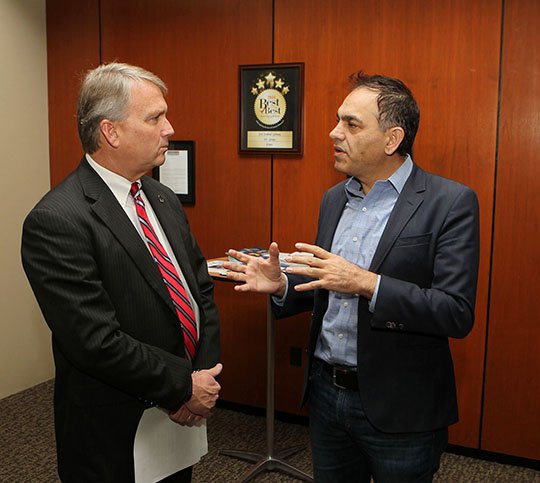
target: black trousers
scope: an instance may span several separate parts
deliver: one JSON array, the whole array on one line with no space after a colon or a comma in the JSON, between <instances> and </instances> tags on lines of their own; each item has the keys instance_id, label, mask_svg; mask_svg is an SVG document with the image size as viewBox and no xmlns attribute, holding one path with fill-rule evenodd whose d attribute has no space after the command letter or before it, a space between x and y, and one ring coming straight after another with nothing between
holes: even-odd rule
<instances>
[{"instance_id":1,"label":"black trousers","mask_svg":"<svg viewBox=\"0 0 540 483\"><path fill-rule=\"evenodd\" d=\"M192 473L192 466L184 469L169 476L163 479L158 483L191 483Z\"/></svg>"}]
</instances>

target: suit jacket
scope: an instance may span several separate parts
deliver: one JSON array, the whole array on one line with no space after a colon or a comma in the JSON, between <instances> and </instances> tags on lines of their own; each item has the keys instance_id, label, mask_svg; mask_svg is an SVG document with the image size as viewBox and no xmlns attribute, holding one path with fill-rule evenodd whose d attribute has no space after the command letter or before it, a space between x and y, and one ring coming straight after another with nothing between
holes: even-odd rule
<instances>
[{"instance_id":1,"label":"suit jacket","mask_svg":"<svg viewBox=\"0 0 540 483\"><path fill-rule=\"evenodd\" d=\"M200 345L193 364L186 359L181 328L171 300L158 269L142 239L108 187L83 158L79 167L39 202L24 221L22 245L23 265L46 321L51 329L56 370L54 405L59 474L63 481L129 481L133 479L133 440L142 411L154 404L171 411L178 409L188 396L192 369L210 368L219 361L219 335L217 310L213 300L213 284L208 274L205 260L189 228L185 214L175 194L165 186L147 176L142 178L143 189L168 239L195 300L200 309Z\"/></svg>"},{"instance_id":2,"label":"suit jacket","mask_svg":"<svg viewBox=\"0 0 540 483\"><path fill-rule=\"evenodd\" d=\"M428 431L448 426L458 420L454 370L447 337L464 337L473 327L479 252L479 221L477 197L472 190L456 182L428 173L415 165L395 205L376 250L369 270L381 275L381 279L374 314L368 310L368 300L359 298L357 351L359 391L366 415L373 425L382 431L391 433ZM309 358L303 401L309 392L309 373L323 318L328 305L328 291L297 292L292 288L306 279L290 275L288 293L283 307L274 307L275 316L282 317L307 310L313 310L308 347ZM333 236L347 199L343 181L326 192L321 203L316 244L327 250L331 249Z\"/></svg>"}]
</instances>

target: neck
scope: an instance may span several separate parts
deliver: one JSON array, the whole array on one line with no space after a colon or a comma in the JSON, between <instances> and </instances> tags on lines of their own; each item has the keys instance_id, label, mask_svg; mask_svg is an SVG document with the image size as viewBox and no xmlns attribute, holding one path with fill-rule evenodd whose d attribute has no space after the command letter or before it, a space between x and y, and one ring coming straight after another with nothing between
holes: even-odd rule
<instances>
[{"instance_id":1,"label":"neck","mask_svg":"<svg viewBox=\"0 0 540 483\"><path fill-rule=\"evenodd\" d=\"M386 158L376 171L375 169L373 172L361 177L357 176L355 177L362 183L363 192L367 195L377 181L386 180L402 165L405 160L405 156L395 154Z\"/></svg>"},{"instance_id":2,"label":"neck","mask_svg":"<svg viewBox=\"0 0 540 483\"><path fill-rule=\"evenodd\" d=\"M131 182L136 181L146 173L138 173L130 172L126 169L125 164L118 159L109 155L101 150L91 154L92 159L97 163L106 169L114 173L119 175Z\"/></svg>"}]
</instances>

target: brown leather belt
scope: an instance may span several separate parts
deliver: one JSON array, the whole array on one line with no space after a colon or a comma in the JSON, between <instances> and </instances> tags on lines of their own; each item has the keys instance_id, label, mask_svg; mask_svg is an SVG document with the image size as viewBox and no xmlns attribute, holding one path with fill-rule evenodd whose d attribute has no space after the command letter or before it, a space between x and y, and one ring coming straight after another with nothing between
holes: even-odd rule
<instances>
[{"instance_id":1,"label":"brown leather belt","mask_svg":"<svg viewBox=\"0 0 540 483\"><path fill-rule=\"evenodd\" d=\"M350 367L338 366L334 366L326 362L321 360L316 361L321 364L323 370L331 376L334 386L343 389L358 390L358 383L357 372L356 368Z\"/></svg>"}]
</instances>

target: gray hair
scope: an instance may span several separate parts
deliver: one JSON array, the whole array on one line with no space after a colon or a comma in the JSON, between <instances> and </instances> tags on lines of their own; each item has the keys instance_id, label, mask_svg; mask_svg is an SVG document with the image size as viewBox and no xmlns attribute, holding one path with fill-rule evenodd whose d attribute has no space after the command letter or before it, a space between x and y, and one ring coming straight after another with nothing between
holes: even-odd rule
<instances>
[{"instance_id":1,"label":"gray hair","mask_svg":"<svg viewBox=\"0 0 540 483\"><path fill-rule=\"evenodd\" d=\"M113 121L124 120L130 97L131 89L134 82L148 81L157 86L165 96L167 92L167 88L164 82L154 74L137 66L121 63L110 63L102 65L88 72L83 81L80 91L77 104L77 121L79 137L84 151L91 154L98 150L100 146L100 136L99 125L104 118Z\"/></svg>"}]
</instances>

